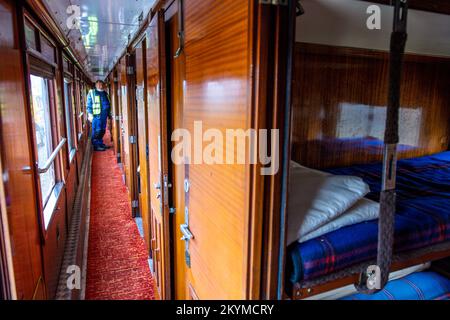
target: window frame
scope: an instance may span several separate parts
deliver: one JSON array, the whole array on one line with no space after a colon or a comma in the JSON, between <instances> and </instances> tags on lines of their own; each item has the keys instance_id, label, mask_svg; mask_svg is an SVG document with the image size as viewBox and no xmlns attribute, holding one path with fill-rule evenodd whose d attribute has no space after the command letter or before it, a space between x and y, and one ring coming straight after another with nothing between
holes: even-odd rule
<instances>
[{"instance_id":1,"label":"window frame","mask_svg":"<svg viewBox=\"0 0 450 320\"><path fill-rule=\"evenodd\" d=\"M76 138L74 130L74 123L73 100L73 80L66 76L64 76L63 83L65 115L65 123L67 139L67 152L69 160L69 165L73 162L75 158L77 150ZM69 142L69 137L71 138L72 148ZM70 123L70 128L66 125Z\"/></svg>"},{"instance_id":2,"label":"window frame","mask_svg":"<svg viewBox=\"0 0 450 320\"><path fill-rule=\"evenodd\" d=\"M48 110L50 112L49 123L44 123L45 129L45 138L46 142L50 144L49 149L52 150L54 149L53 129L53 124L51 110L51 102L50 91L51 81L43 76L34 73L30 73L30 80L31 112L33 123L33 134L35 138L35 144L34 146L36 154L36 167L39 168L39 142L37 138L36 114L35 112L34 97L33 90L32 77L34 77L44 81L45 83L46 95L47 95L46 99ZM39 175L39 191L41 203L44 208L45 208L53 190L57 182L56 171L56 167L54 163L52 163L53 179L54 183L49 193L44 195L42 192L42 183L41 179L42 173L38 173ZM44 109L44 113L48 112ZM48 122L45 119L44 122Z\"/></svg>"},{"instance_id":3,"label":"window frame","mask_svg":"<svg viewBox=\"0 0 450 320\"><path fill-rule=\"evenodd\" d=\"M64 184L63 180L62 167L61 160L62 162L61 154L59 154L53 163L54 177L54 184L45 200L42 194L41 174L38 171L39 166L38 149L38 145L36 135L36 122L34 118L33 93L31 83L31 76L35 76L43 79L47 82L48 102L48 106L50 114L50 124L49 128L51 137L51 149L54 150L61 140L58 133L57 113L55 100L56 96L56 91L55 87L56 82L55 78L51 79L42 74L33 71L29 73L30 91L31 122L32 130L34 155L35 155L37 186L37 194L38 204L42 217L42 226L46 232L51 223L58 200Z\"/></svg>"},{"instance_id":4,"label":"window frame","mask_svg":"<svg viewBox=\"0 0 450 320\"><path fill-rule=\"evenodd\" d=\"M34 173L36 192L36 201L39 214L39 221L44 242L47 237L47 233L57 212L57 207L64 189L63 155L60 151L53 163L55 176L55 184L47 199L42 199L41 182L41 174L39 173L37 140L36 135L36 128L34 116L31 80L32 75L46 79L48 92L50 117L50 126L53 152L63 138L59 130L61 124L58 118L58 98L57 94L58 90L57 86L58 80L57 74L58 64L58 58L55 53L54 61L51 61L40 52L40 41L43 37L53 46L56 53L59 49L51 39L44 32L28 13L25 13L23 18L25 23L34 27L37 44L37 50L29 47L25 44L25 57L27 72L27 76L26 80L28 88L29 125L31 129L32 152L35 165Z\"/></svg>"},{"instance_id":5,"label":"window frame","mask_svg":"<svg viewBox=\"0 0 450 320\"><path fill-rule=\"evenodd\" d=\"M83 135L84 129L83 119L84 113L82 102L83 104L82 98L83 100L82 84L82 80L80 76L81 73L78 68L75 67L74 70L74 81L75 95L74 93L75 98L76 108L75 107L76 113L75 111L77 133L76 131L77 136L77 140L79 143L82 139Z\"/></svg>"}]
</instances>

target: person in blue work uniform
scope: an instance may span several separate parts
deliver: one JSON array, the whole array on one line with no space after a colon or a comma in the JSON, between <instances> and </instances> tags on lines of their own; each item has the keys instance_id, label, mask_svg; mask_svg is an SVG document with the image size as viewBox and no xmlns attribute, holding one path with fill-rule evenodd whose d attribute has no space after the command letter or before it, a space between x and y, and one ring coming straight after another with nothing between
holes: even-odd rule
<instances>
[{"instance_id":1,"label":"person in blue work uniform","mask_svg":"<svg viewBox=\"0 0 450 320\"><path fill-rule=\"evenodd\" d=\"M95 84L95 89L91 89L88 94L87 101L87 107L88 119L92 124L92 144L95 151L104 151L108 148L103 142L103 137L106 131L107 123L108 118L111 119L111 108L109 96L105 90L105 86L103 81L99 80Z\"/></svg>"}]
</instances>

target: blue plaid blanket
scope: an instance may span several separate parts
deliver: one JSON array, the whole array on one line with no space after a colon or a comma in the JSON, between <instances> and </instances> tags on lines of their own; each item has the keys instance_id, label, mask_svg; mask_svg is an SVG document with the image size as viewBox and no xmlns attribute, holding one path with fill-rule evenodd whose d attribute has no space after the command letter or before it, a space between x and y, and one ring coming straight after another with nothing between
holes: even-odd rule
<instances>
[{"instance_id":1,"label":"blue plaid blanket","mask_svg":"<svg viewBox=\"0 0 450 320\"><path fill-rule=\"evenodd\" d=\"M386 285L384 289L377 293L372 295L362 294L355 294L344 298L341 300L450 300L450 280L435 272L425 271L427 272L417 272L400 279L391 281Z\"/></svg>"},{"instance_id":2,"label":"blue plaid blanket","mask_svg":"<svg viewBox=\"0 0 450 320\"><path fill-rule=\"evenodd\" d=\"M401 160L398 162L397 181L397 204L395 224L395 236L394 251L399 252L421 248L450 240L450 151L418 158ZM377 252L377 243L378 221L373 220L338 229L323 236L301 243L294 243L289 246L286 264L287 285L302 281L316 278L374 258ZM328 172L339 175L353 175L361 177L370 185L371 192L367 197L378 202L381 185L382 163L374 163L343 168L327 169Z\"/></svg>"}]
</instances>

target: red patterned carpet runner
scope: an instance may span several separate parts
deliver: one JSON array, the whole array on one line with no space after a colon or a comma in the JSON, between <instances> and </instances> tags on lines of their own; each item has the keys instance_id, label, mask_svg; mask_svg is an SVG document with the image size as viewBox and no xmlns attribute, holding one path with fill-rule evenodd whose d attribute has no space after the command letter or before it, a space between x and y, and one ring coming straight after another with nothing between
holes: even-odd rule
<instances>
[{"instance_id":1,"label":"red patterned carpet runner","mask_svg":"<svg viewBox=\"0 0 450 320\"><path fill-rule=\"evenodd\" d=\"M154 299L154 293L153 280L149 268L144 241L140 236L137 226L131 216L131 211L126 188L123 184L120 170L117 164L113 151L110 149L104 152L94 152L92 164L90 222L89 235L86 292L85 299L90 300L147 300ZM109 132L103 140L110 141Z\"/></svg>"}]
</instances>

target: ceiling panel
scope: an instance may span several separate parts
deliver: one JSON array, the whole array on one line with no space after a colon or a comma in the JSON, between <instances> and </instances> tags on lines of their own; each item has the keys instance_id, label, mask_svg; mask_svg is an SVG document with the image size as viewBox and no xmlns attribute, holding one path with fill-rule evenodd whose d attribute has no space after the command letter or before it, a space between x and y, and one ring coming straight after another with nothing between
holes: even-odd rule
<instances>
[{"instance_id":1,"label":"ceiling panel","mask_svg":"<svg viewBox=\"0 0 450 320\"><path fill-rule=\"evenodd\" d=\"M385 5L379 5L380 9L381 25L379 30L369 30L366 24L369 16L367 10L371 3L363 1L347 0L301 0L305 13L297 18L297 24L296 41L301 42L324 44L334 46L365 48L370 49L387 51L389 50L393 19L393 7ZM450 20L447 15L413 9L409 9L408 16L408 39L405 49L406 53L450 57Z\"/></svg>"},{"instance_id":2,"label":"ceiling panel","mask_svg":"<svg viewBox=\"0 0 450 320\"><path fill-rule=\"evenodd\" d=\"M49 10L64 32L71 43L72 48L78 53L83 63L93 78L103 79L111 69L127 45L130 38L132 38L139 28L139 16L145 16L149 12L155 1L156 0L44 0ZM74 25L73 21L80 23Z\"/></svg>"}]
</instances>

